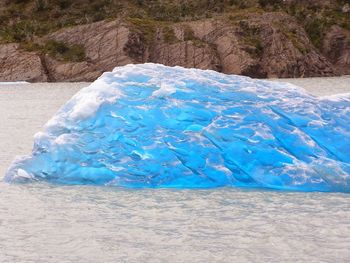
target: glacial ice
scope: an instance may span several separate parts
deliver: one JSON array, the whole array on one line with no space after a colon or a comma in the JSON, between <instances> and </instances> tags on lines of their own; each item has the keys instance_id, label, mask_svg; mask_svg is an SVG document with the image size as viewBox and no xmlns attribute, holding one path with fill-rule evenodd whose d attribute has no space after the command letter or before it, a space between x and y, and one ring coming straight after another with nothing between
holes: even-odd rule
<instances>
[{"instance_id":1,"label":"glacial ice","mask_svg":"<svg viewBox=\"0 0 350 263\"><path fill-rule=\"evenodd\" d=\"M32 155L14 160L5 177L6 182L43 181L62 184L78 184L109 185L134 188L208 188L228 186L277 189L281 190L350 192L350 97L319 99L307 94L304 90L290 84L253 79L246 77L218 73L213 71L166 66L155 64L140 64L114 68L113 72L106 72L97 80L70 99L46 125L43 131L36 134Z\"/></svg>"}]
</instances>

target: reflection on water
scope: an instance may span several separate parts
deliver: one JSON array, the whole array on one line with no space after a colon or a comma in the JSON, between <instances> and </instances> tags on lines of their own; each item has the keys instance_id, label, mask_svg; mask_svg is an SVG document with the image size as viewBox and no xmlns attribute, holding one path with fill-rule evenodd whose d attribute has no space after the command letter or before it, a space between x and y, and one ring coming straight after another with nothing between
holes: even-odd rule
<instances>
[{"instance_id":1,"label":"reflection on water","mask_svg":"<svg viewBox=\"0 0 350 263\"><path fill-rule=\"evenodd\" d=\"M160 190L129 190L101 187L84 187L56 186L41 184L19 185L8 185L0 182L0 262L234 262L321 262L347 262L350 258L350 194L296 193L234 189L225 189L190 191ZM4 173L6 168L16 154L27 154L31 148L32 137L63 103L84 84L38 84L22 87L0 86L0 178Z\"/></svg>"}]
</instances>

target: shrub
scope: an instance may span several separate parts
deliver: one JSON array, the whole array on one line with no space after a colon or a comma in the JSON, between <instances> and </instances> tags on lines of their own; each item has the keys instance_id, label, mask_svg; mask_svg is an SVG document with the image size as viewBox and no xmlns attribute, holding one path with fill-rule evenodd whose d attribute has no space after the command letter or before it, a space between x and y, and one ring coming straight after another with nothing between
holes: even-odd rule
<instances>
[{"instance_id":1,"label":"shrub","mask_svg":"<svg viewBox=\"0 0 350 263\"><path fill-rule=\"evenodd\" d=\"M3 42L11 43L12 42L19 42L28 41L32 39L36 33L37 29L37 25L33 22L24 20L9 26L2 27L2 29L0 29L0 35L3 40Z\"/></svg>"},{"instance_id":2,"label":"shrub","mask_svg":"<svg viewBox=\"0 0 350 263\"><path fill-rule=\"evenodd\" d=\"M193 44L198 47L204 47L207 43L196 37L191 27L187 25L185 25L183 29L184 31L184 40L187 41L192 41Z\"/></svg>"},{"instance_id":3,"label":"shrub","mask_svg":"<svg viewBox=\"0 0 350 263\"><path fill-rule=\"evenodd\" d=\"M185 26L184 29L184 40L187 41L194 40L195 38L194 32L193 32L192 28L188 27L190 26Z\"/></svg>"},{"instance_id":4,"label":"shrub","mask_svg":"<svg viewBox=\"0 0 350 263\"><path fill-rule=\"evenodd\" d=\"M242 39L241 39L245 45L245 51L246 51L255 58L260 58L263 54L264 50L261 39L260 34L260 28L255 26L256 25L250 25L247 21L243 20L240 20L238 24L240 27L242 31L241 30Z\"/></svg>"},{"instance_id":5,"label":"shrub","mask_svg":"<svg viewBox=\"0 0 350 263\"><path fill-rule=\"evenodd\" d=\"M142 34L143 37L145 41L148 45L152 43L155 37L156 32L157 28L157 22L153 20L147 19L132 18L128 18L128 20L131 24L133 26L133 30L137 32L138 33Z\"/></svg>"},{"instance_id":6,"label":"shrub","mask_svg":"<svg viewBox=\"0 0 350 263\"><path fill-rule=\"evenodd\" d=\"M56 41L52 40L49 40L42 49L52 57L58 60L77 62L80 62L85 60L86 56L84 47L81 45L68 45L63 42Z\"/></svg>"},{"instance_id":7,"label":"shrub","mask_svg":"<svg viewBox=\"0 0 350 263\"><path fill-rule=\"evenodd\" d=\"M258 2L261 7L264 8L269 7L273 7L277 8L279 6L284 5L283 0L259 0Z\"/></svg>"},{"instance_id":8,"label":"shrub","mask_svg":"<svg viewBox=\"0 0 350 263\"><path fill-rule=\"evenodd\" d=\"M40 12L46 10L48 6L48 2L45 0L35 0L36 11Z\"/></svg>"},{"instance_id":9,"label":"shrub","mask_svg":"<svg viewBox=\"0 0 350 263\"><path fill-rule=\"evenodd\" d=\"M230 5L233 5L241 9L247 8L251 6L252 5L248 2L250 1L238 0L230 0Z\"/></svg>"},{"instance_id":10,"label":"shrub","mask_svg":"<svg viewBox=\"0 0 350 263\"><path fill-rule=\"evenodd\" d=\"M80 62L86 60L85 49L82 45L69 45L63 42L52 40L48 40L45 44L41 45L37 43L30 41L25 42L21 44L21 47L27 51L33 52L34 51L43 54L47 54L51 57L55 59L60 61L73 62Z\"/></svg>"},{"instance_id":11,"label":"shrub","mask_svg":"<svg viewBox=\"0 0 350 263\"><path fill-rule=\"evenodd\" d=\"M73 0L58 0L57 2L58 6L62 9L65 9L69 7L73 4Z\"/></svg>"},{"instance_id":12,"label":"shrub","mask_svg":"<svg viewBox=\"0 0 350 263\"><path fill-rule=\"evenodd\" d=\"M31 0L15 0L14 3L19 4L24 4L29 2Z\"/></svg>"},{"instance_id":13,"label":"shrub","mask_svg":"<svg viewBox=\"0 0 350 263\"><path fill-rule=\"evenodd\" d=\"M321 46L324 33L325 29L327 26L327 22L323 19L316 18L306 23L305 28L306 31L309 36L311 41L314 45L315 47L320 48Z\"/></svg>"},{"instance_id":14,"label":"shrub","mask_svg":"<svg viewBox=\"0 0 350 263\"><path fill-rule=\"evenodd\" d=\"M178 41L177 37L175 36L174 29L172 27L166 26L162 29L164 40L165 42L170 43L174 43Z\"/></svg>"}]
</instances>

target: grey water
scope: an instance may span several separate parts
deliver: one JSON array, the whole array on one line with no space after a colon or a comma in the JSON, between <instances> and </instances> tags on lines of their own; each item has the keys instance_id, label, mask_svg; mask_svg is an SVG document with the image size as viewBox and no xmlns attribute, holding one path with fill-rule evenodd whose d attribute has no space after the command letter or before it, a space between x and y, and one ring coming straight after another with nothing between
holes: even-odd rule
<instances>
[{"instance_id":1,"label":"grey water","mask_svg":"<svg viewBox=\"0 0 350 263\"><path fill-rule=\"evenodd\" d=\"M207 190L128 190L108 187L76 186L58 186L39 183L23 185L11 185L0 182L0 262L181 262L350 262L350 195L333 193L299 193L226 188ZM0 181L15 156L30 153L34 136L65 101L89 83L41 83L39 84L16 84L0 85ZM284 80L303 87L316 97L350 92L350 77Z\"/></svg>"}]
</instances>

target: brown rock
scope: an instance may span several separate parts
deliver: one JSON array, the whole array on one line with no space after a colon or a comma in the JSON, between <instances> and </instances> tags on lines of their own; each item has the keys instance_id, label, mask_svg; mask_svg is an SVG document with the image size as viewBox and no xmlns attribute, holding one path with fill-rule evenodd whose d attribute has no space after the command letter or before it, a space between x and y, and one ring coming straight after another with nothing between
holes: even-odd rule
<instances>
[{"instance_id":1,"label":"brown rock","mask_svg":"<svg viewBox=\"0 0 350 263\"><path fill-rule=\"evenodd\" d=\"M348 3L346 4L342 7L342 12L345 13L350 13L350 6Z\"/></svg>"},{"instance_id":2,"label":"brown rock","mask_svg":"<svg viewBox=\"0 0 350 263\"><path fill-rule=\"evenodd\" d=\"M192 67L216 70L226 73L247 75L253 77L292 77L331 76L335 74L334 67L311 43L302 27L298 25L294 18L284 13L277 12L249 14L244 17L222 17L189 22L177 23L170 25L155 22L142 24L142 20L135 24L131 21L103 21L86 25L65 28L53 33L38 41L46 41L50 39L63 42L67 44L79 44L84 46L86 51L86 60L82 62L68 62L58 61L48 56L39 56L34 53L25 52L20 50L17 45L2 45L0 51L0 80L22 80L24 73L28 73L27 80L40 81L93 81L104 72L125 64L151 62L174 66ZM324 48L328 58L337 65L347 66L349 61L347 35L338 29L330 33L328 43ZM342 52L333 55L332 50L334 45L340 45Z\"/></svg>"},{"instance_id":3,"label":"brown rock","mask_svg":"<svg viewBox=\"0 0 350 263\"><path fill-rule=\"evenodd\" d=\"M40 56L33 52L26 52L20 49L18 44L4 44L0 46L0 81L22 81L39 82L43 82L47 81L47 75L45 69L42 64Z\"/></svg>"},{"instance_id":4,"label":"brown rock","mask_svg":"<svg viewBox=\"0 0 350 263\"><path fill-rule=\"evenodd\" d=\"M311 43L306 33L302 27L298 25L294 18L283 13L267 13L255 19L253 18L250 22L257 27L260 28L260 37L264 51L262 55L260 64L267 73L269 77L293 77L330 76L334 75L334 70L332 65L315 48Z\"/></svg>"},{"instance_id":5,"label":"brown rock","mask_svg":"<svg viewBox=\"0 0 350 263\"><path fill-rule=\"evenodd\" d=\"M216 70L220 70L220 66L219 61L217 55L213 49L207 44L197 44L191 41L184 41L178 43L170 44L162 43L157 45L153 52L149 56L148 60L155 63L159 63L164 64L170 66L181 66L189 68L209 69Z\"/></svg>"},{"instance_id":6,"label":"brown rock","mask_svg":"<svg viewBox=\"0 0 350 263\"><path fill-rule=\"evenodd\" d=\"M342 28L338 26L332 26L328 32L327 32L323 42L323 52L328 59L334 64L340 74L350 74L350 31Z\"/></svg>"},{"instance_id":7,"label":"brown rock","mask_svg":"<svg viewBox=\"0 0 350 263\"><path fill-rule=\"evenodd\" d=\"M161 28L158 28L153 40L150 44L146 44L141 32L134 32L130 31L128 40L124 48L124 50L129 57L133 58L134 62L139 63L149 62L158 63L170 66L179 66L205 69L220 70L220 63L214 49L207 43L198 39L185 39L184 35L184 31L188 29L186 24L182 25L177 25L168 28L172 33L172 40L166 40L163 32Z\"/></svg>"},{"instance_id":8,"label":"brown rock","mask_svg":"<svg viewBox=\"0 0 350 263\"><path fill-rule=\"evenodd\" d=\"M231 22L225 21L218 21L212 20L208 26L208 21L189 23L194 31L196 36L216 47L223 72L246 75L254 77L296 77L319 76L329 76L334 75L334 70L332 66L313 46L309 40L303 28L298 25L294 18L284 13L267 13L260 15L251 15L246 18Z\"/></svg>"},{"instance_id":9,"label":"brown rock","mask_svg":"<svg viewBox=\"0 0 350 263\"><path fill-rule=\"evenodd\" d=\"M126 65L135 61L124 53L123 49L128 40L129 30L118 20L110 22L106 22L104 21L85 25L62 29L46 37L47 39L51 39L69 44L80 44L84 46L86 51L87 61L76 63L65 63L56 61L52 59L48 59L48 67L55 81L93 81L104 72L112 70L115 66Z\"/></svg>"}]
</instances>

